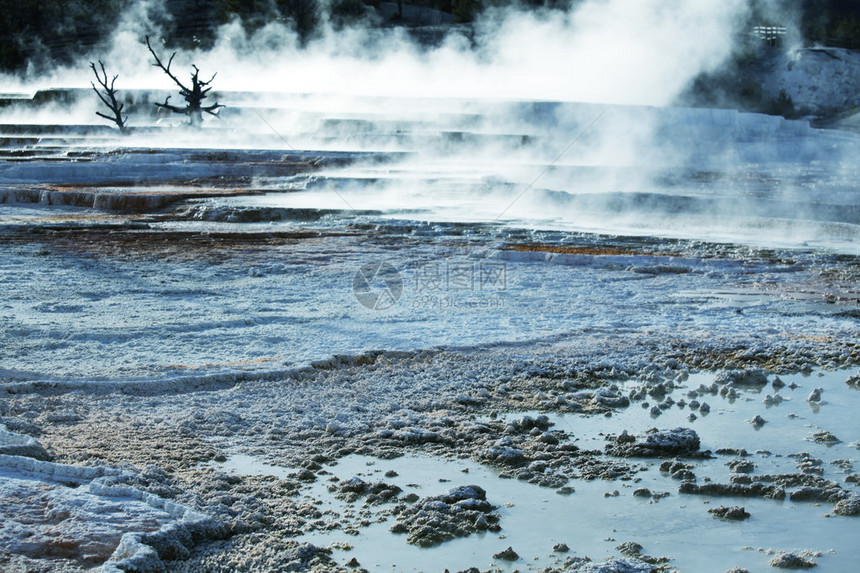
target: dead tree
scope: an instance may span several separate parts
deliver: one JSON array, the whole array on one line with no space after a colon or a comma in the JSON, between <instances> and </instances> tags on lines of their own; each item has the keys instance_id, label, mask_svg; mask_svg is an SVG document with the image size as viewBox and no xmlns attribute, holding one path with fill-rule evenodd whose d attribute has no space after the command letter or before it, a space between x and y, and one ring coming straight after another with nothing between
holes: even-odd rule
<instances>
[{"instance_id":1,"label":"dead tree","mask_svg":"<svg viewBox=\"0 0 860 573\"><path fill-rule=\"evenodd\" d=\"M200 71L196 65L191 65L194 71L191 75L191 88L185 86L170 70L176 51L171 56L165 66L151 45L149 36L146 36L146 43L150 52L155 59L153 66L158 67L168 75L180 89L180 93L186 102L185 108L168 104L171 96L167 96L163 103L155 103L157 107L188 116L192 126L201 126L203 119L203 113L207 113L218 118L219 109L225 106L216 102L205 107L202 103L211 89L210 85L218 73L214 74L208 81L199 80Z\"/></svg>"},{"instance_id":2,"label":"dead tree","mask_svg":"<svg viewBox=\"0 0 860 573\"><path fill-rule=\"evenodd\" d=\"M90 66L95 76L100 88L96 87L95 83L91 82L91 86L100 99L109 109L113 114L112 116L96 111L96 115L113 122L117 125L121 133L128 134L127 122L128 116L123 117L122 112L124 104L118 101L116 97L117 91L115 87L115 82L119 75L115 75L109 83L107 74L103 62L99 60L100 72L95 63L90 62Z\"/></svg>"}]
</instances>

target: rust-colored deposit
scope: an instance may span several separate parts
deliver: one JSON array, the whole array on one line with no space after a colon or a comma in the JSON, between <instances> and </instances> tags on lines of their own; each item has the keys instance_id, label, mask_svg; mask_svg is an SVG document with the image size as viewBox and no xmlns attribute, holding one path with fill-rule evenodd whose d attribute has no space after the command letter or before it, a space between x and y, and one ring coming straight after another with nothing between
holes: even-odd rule
<instances>
[{"instance_id":1,"label":"rust-colored deposit","mask_svg":"<svg viewBox=\"0 0 860 573\"><path fill-rule=\"evenodd\" d=\"M609 246L582 246L560 245L534 244L516 244L514 245L508 245L505 249L521 252L542 252L558 254L579 255L614 256L643 254L642 252L626 248ZM655 253L647 253L651 256Z\"/></svg>"}]
</instances>

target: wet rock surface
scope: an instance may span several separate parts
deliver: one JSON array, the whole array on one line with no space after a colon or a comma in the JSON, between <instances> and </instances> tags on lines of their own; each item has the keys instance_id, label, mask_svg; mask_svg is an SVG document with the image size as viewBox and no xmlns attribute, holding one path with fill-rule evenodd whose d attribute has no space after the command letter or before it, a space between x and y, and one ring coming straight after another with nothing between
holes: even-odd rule
<instances>
[{"instance_id":1,"label":"wet rock surface","mask_svg":"<svg viewBox=\"0 0 860 573\"><path fill-rule=\"evenodd\" d=\"M785 553L779 553L769 561L769 565L776 568L789 569L807 569L817 566L816 562L809 558L795 553L787 552Z\"/></svg>"},{"instance_id":2,"label":"wet rock surface","mask_svg":"<svg viewBox=\"0 0 860 573\"><path fill-rule=\"evenodd\" d=\"M733 472L738 473L751 473L755 468L755 464L751 460L745 459L736 459L727 463L727 465Z\"/></svg>"},{"instance_id":3,"label":"wet rock surface","mask_svg":"<svg viewBox=\"0 0 860 573\"><path fill-rule=\"evenodd\" d=\"M829 431L824 430L820 430L813 433L809 438L809 440L818 443L833 444L842 441Z\"/></svg>"},{"instance_id":4,"label":"wet rock surface","mask_svg":"<svg viewBox=\"0 0 860 573\"><path fill-rule=\"evenodd\" d=\"M50 460L51 456L44 448L34 437L9 430L6 425L0 423L0 455L22 456L45 461Z\"/></svg>"},{"instance_id":5,"label":"wet rock surface","mask_svg":"<svg viewBox=\"0 0 860 573\"><path fill-rule=\"evenodd\" d=\"M708 512L717 518L735 521L741 521L749 518L750 514L743 507L737 506L727 507L729 506L721 506L709 509Z\"/></svg>"},{"instance_id":6,"label":"wet rock surface","mask_svg":"<svg viewBox=\"0 0 860 573\"><path fill-rule=\"evenodd\" d=\"M493 559L500 559L506 561L515 561L520 558L519 554L510 546L504 550L493 555Z\"/></svg>"},{"instance_id":7,"label":"wet rock surface","mask_svg":"<svg viewBox=\"0 0 860 573\"><path fill-rule=\"evenodd\" d=\"M651 564L636 558L630 558L618 559L597 563L591 562L582 558L572 558L564 571L580 573L654 573L655 569Z\"/></svg>"},{"instance_id":8,"label":"wet rock surface","mask_svg":"<svg viewBox=\"0 0 860 573\"><path fill-rule=\"evenodd\" d=\"M722 385L730 385L744 387L751 387L760 388L765 386L768 382L767 374L762 368L745 369L728 370L720 372L715 376L715 383Z\"/></svg>"},{"instance_id":9,"label":"wet rock surface","mask_svg":"<svg viewBox=\"0 0 860 573\"><path fill-rule=\"evenodd\" d=\"M777 486L759 483L746 484L732 483L728 484L712 483L697 484L692 482L683 482L679 487L679 493L715 496L758 497L780 500L785 498L786 494L784 489Z\"/></svg>"},{"instance_id":10,"label":"wet rock surface","mask_svg":"<svg viewBox=\"0 0 860 573\"><path fill-rule=\"evenodd\" d=\"M487 501L485 491L477 485L455 487L444 494L422 499L398 512L396 523L390 528L393 533L407 533L407 542L423 547L430 547L458 537L465 537L480 531L500 531L499 515L494 511L498 508Z\"/></svg>"},{"instance_id":11,"label":"wet rock surface","mask_svg":"<svg viewBox=\"0 0 860 573\"><path fill-rule=\"evenodd\" d=\"M669 430L655 430L647 434L642 438L631 443L624 441L613 446L607 447L607 453L621 457L662 457L682 455L691 455L697 453L700 447L700 438L692 428L680 428Z\"/></svg>"},{"instance_id":12,"label":"wet rock surface","mask_svg":"<svg viewBox=\"0 0 860 573\"><path fill-rule=\"evenodd\" d=\"M636 542L628 541L617 546L616 549L622 554L626 556L632 557L641 555L643 549L642 545Z\"/></svg>"},{"instance_id":13,"label":"wet rock surface","mask_svg":"<svg viewBox=\"0 0 860 573\"><path fill-rule=\"evenodd\" d=\"M267 571L276 570L288 572L321 571L342 572L348 570L337 565L331 558L331 550L277 536L272 536L259 533L245 536L235 536L225 541L217 542L207 546L205 551L197 551L188 559L170 562L167 570L178 573L193 573L199 571L225 572L232 571Z\"/></svg>"},{"instance_id":14,"label":"wet rock surface","mask_svg":"<svg viewBox=\"0 0 860 573\"><path fill-rule=\"evenodd\" d=\"M402 491L400 487L381 482L373 483L368 483L358 477L354 477L347 480L342 481L334 485L329 486L329 490L337 497L345 500L349 502L354 502L361 498L365 498L368 504L372 504L393 503Z\"/></svg>"},{"instance_id":15,"label":"wet rock surface","mask_svg":"<svg viewBox=\"0 0 860 573\"><path fill-rule=\"evenodd\" d=\"M860 496L855 494L848 497L837 502L834 507L833 512L835 515L848 516L860 516Z\"/></svg>"}]
</instances>

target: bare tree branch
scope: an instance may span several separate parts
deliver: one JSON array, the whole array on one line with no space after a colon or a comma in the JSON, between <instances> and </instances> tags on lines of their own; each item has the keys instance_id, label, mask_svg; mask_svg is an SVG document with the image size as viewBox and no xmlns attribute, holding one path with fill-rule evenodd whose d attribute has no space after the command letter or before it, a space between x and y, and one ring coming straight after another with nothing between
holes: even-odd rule
<instances>
[{"instance_id":1,"label":"bare tree branch","mask_svg":"<svg viewBox=\"0 0 860 573\"><path fill-rule=\"evenodd\" d=\"M171 55L166 66L151 45L150 38L146 35L146 44L155 61L153 66L158 67L167 74L180 89L180 94L188 104L183 108L169 104L169 95L164 102L154 104L159 108L168 110L175 113L187 115L192 125L199 126L202 122L204 112L214 116L218 117L217 109L225 107L217 102L208 106L202 106L203 100L207 98L211 89L210 85L217 75L217 71L208 81L201 81L199 77L200 70L196 65L192 64L191 84L190 88L181 82L170 70L176 51Z\"/></svg>"},{"instance_id":2,"label":"bare tree branch","mask_svg":"<svg viewBox=\"0 0 860 573\"><path fill-rule=\"evenodd\" d=\"M99 60L100 74L94 62L90 62L90 66L101 89L97 88L95 84L91 81L91 86L104 105L113 113L112 117L96 110L96 115L115 123L123 134L128 133L127 124L127 116L123 117L122 111L125 105L116 99L116 90L115 85L118 75L113 76L112 80L108 84L108 76L103 62Z\"/></svg>"},{"instance_id":3,"label":"bare tree branch","mask_svg":"<svg viewBox=\"0 0 860 573\"><path fill-rule=\"evenodd\" d=\"M171 96L167 96L164 103L155 103L156 106L160 108L166 109L175 113L184 114L186 113L186 108L182 108L175 106L171 105L168 103Z\"/></svg>"},{"instance_id":4,"label":"bare tree branch","mask_svg":"<svg viewBox=\"0 0 860 573\"><path fill-rule=\"evenodd\" d=\"M176 56L176 51L171 55L166 67L162 62L158 55L151 45L149 35L145 37L147 48L148 46L149 51L156 61L153 66L158 67L175 82L182 92L189 92L190 90L184 86L180 80L170 71L170 67L175 56Z\"/></svg>"}]
</instances>

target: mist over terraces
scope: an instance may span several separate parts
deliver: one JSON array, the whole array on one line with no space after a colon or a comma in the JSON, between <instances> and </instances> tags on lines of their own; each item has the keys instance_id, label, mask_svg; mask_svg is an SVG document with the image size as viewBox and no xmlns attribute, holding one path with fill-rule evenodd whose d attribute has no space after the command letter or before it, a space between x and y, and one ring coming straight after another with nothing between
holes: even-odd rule
<instances>
[{"instance_id":1,"label":"mist over terraces","mask_svg":"<svg viewBox=\"0 0 860 573\"><path fill-rule=\"evenodd\" d=\"M132 14L143 15L143 30L158 37L166 50L209 50L217 43L223 25L239 22L248 34L274 23L294 31L300 44L310 44L326 33L337 35L351 28L380 31L400 28L419 45L438 46L454 33L474 45L476 32L503 9L512 8L542 16L582 8L586 0L422 0L387 2L376 0L216 0L208 3L198 0L91 0L27 2L0 0L0 70L31 79L60 66L73 66L95 60L108 48L120 24ZM829 117L845 113L860 104L856 82L860 60L853 51L860 47L860 5L844 0L789 2L785 0L754 0L747 3L745 22L737 27L733 56L719 69L702 72L675 103L682 105L732 108L790 117ZM813 94L815 85L828 84L832 77L840 78L849 85L833 88L824 96ZM797 62L815 76L805 79L793 68ZM814 51L824 47L837 50Z\"/></svg>"}]
</instances>

